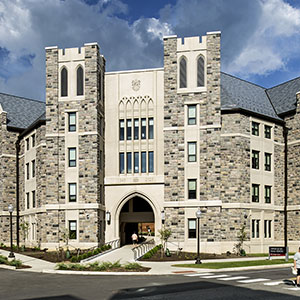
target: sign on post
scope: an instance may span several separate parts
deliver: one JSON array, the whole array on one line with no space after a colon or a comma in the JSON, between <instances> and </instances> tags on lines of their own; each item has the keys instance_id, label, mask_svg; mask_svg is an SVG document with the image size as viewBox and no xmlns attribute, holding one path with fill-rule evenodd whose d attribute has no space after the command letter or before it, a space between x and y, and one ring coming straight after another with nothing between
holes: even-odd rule
<instances>
[{"instance_id":1,"label":"sign on post","mask_svg":"<svg viewBox=\"0 0 300 300\"><path fill-rule=\"evenodd\" d=\"M269 259L271 259L271 257L278 256L286 256L286 247L281 247L275 246L277 247L269 247Z\"/></svg>"}]
</instances>

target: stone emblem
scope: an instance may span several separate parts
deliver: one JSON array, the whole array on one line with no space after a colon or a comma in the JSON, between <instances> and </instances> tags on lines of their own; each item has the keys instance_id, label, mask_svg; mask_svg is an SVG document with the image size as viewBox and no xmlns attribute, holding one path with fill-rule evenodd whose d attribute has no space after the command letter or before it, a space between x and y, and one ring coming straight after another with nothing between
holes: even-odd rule
<instances>
[{"instance_id":1,"label":"stone emblem","mask_svg":"<svg viewBox=\"0 0 300 300\"><path fill-rule=\"evenodd\" d=\"M132 81L132 88L134 91L138 91L140 88L141 81L137 79L133 80Z\"/></svg>"}]
</instances>

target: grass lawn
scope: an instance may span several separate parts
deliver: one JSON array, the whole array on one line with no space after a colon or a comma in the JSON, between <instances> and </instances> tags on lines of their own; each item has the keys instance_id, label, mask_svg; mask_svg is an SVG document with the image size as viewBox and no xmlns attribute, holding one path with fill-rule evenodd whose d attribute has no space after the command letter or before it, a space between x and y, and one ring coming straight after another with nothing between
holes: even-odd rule
<instances>
[{"instance_id":1,"label":"grass lawn","mask_svg":"<svg viewBox=\"0 0 300 300\"><path fill-rule=\"evenodd\" d=\"M210 263L194 264L177 264L172 266L179 267L196 268L219 269L225 268L246 267L251 266L272 265L289 263L293 263L293 259L289 259L288 263L283 259L275 259L273 260L266 260L246 261L225 262L214 262Z\"/></svg>"}]
</instances>

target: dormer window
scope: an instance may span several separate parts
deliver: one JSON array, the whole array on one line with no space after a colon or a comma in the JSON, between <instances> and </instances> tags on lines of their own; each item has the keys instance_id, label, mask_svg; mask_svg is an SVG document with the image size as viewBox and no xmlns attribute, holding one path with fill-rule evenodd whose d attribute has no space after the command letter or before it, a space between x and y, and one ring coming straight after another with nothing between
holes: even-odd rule
<instances>
[{"instance_id":1,"label":"dormer window","mask_svg":"<svg viewBox=\"0 0 300 300\"><path fill-rule=\"evenodd\" d=\"M197 87L203 87L204 85L204 58L201 56L200 56L197 61Z\"/></svg>"},{"instance_id":2,"label":"dormer window","mask_svg":"<svg viewBox=\"0 0 300 300\"><path fill-rule=\"evenodd\" d=\"M66 68L64 67L61 71L61 97L65 97L68 96L68 73Z\"/></svg>"},{"instance_id":3,"label":"dormer window","mask_svg":"<svg viewBox=\"0 0 300 300\"><path fill-rule=\"evenodd\" d=\"M180 79L180 88L186 88L187 86L187 65L186 58L184 57L182 57L180 61L180 71L179 75Z\"/></svg>"}]
</instances>

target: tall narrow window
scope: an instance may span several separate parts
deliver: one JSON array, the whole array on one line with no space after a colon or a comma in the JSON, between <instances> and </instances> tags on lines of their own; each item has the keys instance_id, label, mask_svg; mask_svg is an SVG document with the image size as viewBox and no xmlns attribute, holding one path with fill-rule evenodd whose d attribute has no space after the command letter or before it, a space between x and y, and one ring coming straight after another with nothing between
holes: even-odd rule
<instances>
[{"instance_id":1,"label":"tall narrow window","mask_svg":"<svg viewBox=\"0 0 300 300\"><path fill-rule=\"evenodd\" d=\"M271 203L271 186L265 185L265 203Z\"/></svg>"},{"instance_id":2,"label":"tall narrow window","mask_svg":"<svg viewBox=\"0 0 300 300\"><path fill-rule=\"evenodd\" d=\"M154 153L153 151L149 151L148 154L148 171L149 173L153 173L154 171Z\"/></svg>"},{"instance_id":3,"label":"tall narrow window","mask_svg":"<svg viewBox=\"0 0 300 300\"><path fill-rule=\"evenodd\" d=\"M252 219L252 238L259 238L260 220L258 220Z\"/></svg>"},{"instance_id":4,"label":"tall narrow window","mask_svg":"<svg viewBox=\"0 0 300 300\"><path fill-rule=\"evenodd\" d=\"M83 77L83 69L81 66L77 68L77 94L78 96L83 95L83 83L84 85Z\"/></svg>"},{"instance_id":5,"label":"tall narrow window","mask_svg":"<svg viewBox=\"0 0 300 300\"><path fill-rule=\"evenodd\" d=\"M69 202L76 202L77 198L76 183L69 183Z\"/></svg>"},{"instance_id":6,"label":"tall narrow window","mask_svg":"<svg viewBox=\"0 0 300 300\"><path fill-rule=\"evenodd\" d=\"M271 126L266 125L265 124L264 129L265 138L270 139L271 139Z\"/></svg>"},{"instance_id":7,"label":"tall narrow window","mask_svg":"<svg viewBox=\"0 0 300 300\"><path fill-rule=\"evenodd\" d=\"M33 134L32 137L32 147L35 147L36 139L35 138L35 134Z\"/></svg>"},{"instance_id":8,"label":"tall narrow window","mask_svg":"<svg viewBox=\"0 0 300 300\"><path fill-rule=\"evenodd\" d=\"M29 180L30 176L29 163L26 163L26 179Z\"/></svg>"},{"instance_id":9,"label":"tall narrow window","mask_svg":"<svg viewBox=\"0 0 300 300\"><path fill-rule=\"evenodd\" d=\"M196 199L196 179L189 179L188 182L188 199Z\"/></svg>"},{"instance_id":10,"label":"tall narrow window","mask_svg":"<svg viewBox=\"0 0 300 300\"><path fill-rule=\"evenodd\" d=\"M30 195L28 191L26 194L26 204L28 210L30 207Z\"/></svg>"},{"instance_id":11,"label":"tall narrow window","mask_svg":"<svg viewBox=\"0 0 300 300\"><path fill-rule=\"evenodd\" d=\"M35 173L36 167L35 160L33 160L32 163L32 177L35 177L35 175L36 171Z\"/></svg>"},{"instance_id":12,"label":"tall narrow window","mask_svg":"<svg viewBox=\"0 0 300 300\"><path fill-rule=\"evenodd\" d=\"M269 220L264 220L264 238L271 238L272 234L271 236L271 222L273 221Z\"/></svg>"},{"instance_id":13,"label":"tall narrow window","mask_svg":"<svg viewBox=\"0 0 300 300\"><path fill-rule=\"evenodd\" d=\"M76 130L76 112L71 112L69 113L68 114L68 128L69 132L75 132Z\"/></svg>"},{"instance_id":14,"label":"tall narrow window","mask_svg":"<svg viewBox=\"0 0 300 300\"><path fill-rule=\"evenodd\" d=\"M35 208L36 206L36 192L34 191L32 191L32 207Z\"/></svg>"},{"instance_id":15,"label":"tall narrow window","mask_svg":"<svg viewBox=\"0 0 300 300\"><path fill-rule=\"evenodd\" d=\"M139 152L134 152L134 173L139 173Z\"/></svg>"},{"instance_id":16,"label":"tall narrow window","mask_svg":"<svg viewBox=\"0 0 300 300\"><path fill-rule=\"evenodd\" d=\"M141 152L141 171L142 173L146 173L146 152Z\"/></svg>"},{"instance_id":17,"label":"tall narrow window","mask_svg":"<svg viewBox=\"0 0 300 300\"><path fill-rule=\"evenodd\" d=\"M196 162L196 142L188 142L188 162Z\"/></svg>"},{"instance_id":18,"label":"tall narrow window","mask_svg":"<svg viewBox=\"0 0 300 300\"><path fill-rule=\"evenodd\" d=\"M133 120L129 119L127 121L127 130L126 128L127 134L127 140L131 140L132 138L132 121Z\"/></svg>"},{"instance_id":19,"label":"tall narrow window","mask_svg":"<svg viewBox=\"0 0 300 300\"><path fill-rule=\"evenodd\" d=\"M271 171L271 154L269 153L265 153L265 171Z\"/></svg>"},{"instance_id":20,"label":"tall narrow window","mask_svg":"<svg viewBox=\"0 0 300 300\"><path fill-rule=\"evenodd\" d=\"M26 150L28 151L30 147L29 140L29 138L27 138L26 141Z\"/></svg>"},{"instance_id":21,"label":"tall narrow window","mask_svg":"<svg viewBox=\"0 0 300 300\"><path fill-rule=\"evenodd\" d=\"M138 140L139 138L139 119L134 119L134 140Z\"/></svg>"},{"instance_id":22,"label":"tall narrow window","mask_svg":"<svg viewBox=\"0 0 300 300\"><path fill-rule=\"evenodd\" d=\"M70 148L68 149L69 151L69 167L76 167L76 148Z\"/></svg>"},{"instance_id":23,"label":"tall narrow window","mask_svg":"<svg viewBox=\"0 0 300 300\"><path fill-rule=\"evenodd\" d=\"M259 136L259 123L255 122L252 122L252 135Z\"/></svg>"},{"instance_id":24,"label":"tall narrow window","mask_svg":"<svg viewBox=\"0 0 300 300\"><path fill-rule=\"evenodd\" d=\"M61 97L69 96L68 95L68 73L66 68L64 67L61 71Z\"/></svg>"},{"instance_id":25,"label":"tall narrow window","mask_svg":"<svg viewBox=\"0 0 300 300\"><path fill-rule=\"evenodd\" d=\"M120 153L119 156L119 168L120 174L124 174L124 153Z\"/></svg>"},{"instance_id":26,"label":"tall narrow window","mask_svg":"<svg viewBox=\"0 0 300 300\"><path fill-rule=\"evenodd\" d=\"M188 219L188 238L196 238L196 219Z\"/></svg>"},{"instance_id":27,"label":"tall narrow window","mask_svg":"<svg viewBox=\"0 0 300 300\"><path fill-rule=\"evenodd\" d=\"M127 155L126 163L127 165L127 173L132 173L132 154L131 152L127 152L126 156Z\"/></svg>"},{"instance_id":28,"label":"tall narrow window","mask_svg":"<svg viewBox=\"0 0 300 300\"><path fill-rule=\"evenodd\" d=\"M187 86L187 65L186 60L183 56L180 61L180 88L186 88Z\"/></svg>"},{"instance_id":29,"label":"tall narrow window","mask_svg":"<svg viewBox=\"0 0 300 300\"><path fill-rule=\"evenodd\" d=\"M188 108L188 125L195 125L196 123L196 105L189 105Z\"/></svg>"},{"instance_id":30,"label":"tall narrow window","mask_svg":"<svg viewBox=\"0 0 300 300\"><path fill-rule=\"evenodd\" d=\"M119 123L119 138L120 140L124 140L124 126L125 128L124 120L120 120Z\"/></svg>"},{"instance_id":31,"label":"tall narrow window","mask_svg":"<svg viewBox=\"0 0 300 300\"><path fill-rule=\"evenodd\" d=\"M198 59L197 64L197 87L203 87L204 85L204 60L202 56L201 55Z\"/></svg>"},{"instance_id":32,"label":"tall narrow window","mask_svg":"<svg viewBox=\"0 0 300 300\"><path fill-rule=\"evenodd\" d=\"M259 202L259 185L257 184L252 184L252 202Z\"/></svg>"},{"instance_id":33,"label":"tall narrow window","mask_svg":"<svg viewBox=\"0 0 300 300\"><path fill-rule=\"evenodd\" d=\"M69 239L77 239L77 221L69 221Z\"/></svg>"},{"instance_id":34,"label":"tall narrow window","mask_svg":"<svg viewBox=\"0 0 300 300\"><path fill-rule=\"evenodd\" d=\"M154 137L154 130L153 132L154 128L154 123L153 118L149 118L148 121L148 137L149 139L153 139Z\"/></svg>"},{"instance_id":35,"label":"tall narrow window","mask_svg":"<svg viewBox=\"0 0 300 300\"><path fill-rule=\"evenodd\" d=\"M252 151L252 169L259 169L259 151L253 150Z\"/></svg>"},{"instance_id":36,"label":"tall narrow window","mask_svg":"<svg viewBox=\"0 0 300 300\"><path fill-rule=\"evenodd\" d=\"M143 118L141 120L141 139L146 139L146 120L147 119Z\"/></svg>"}]
</instances>

